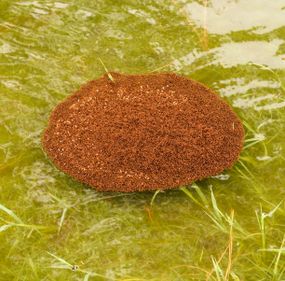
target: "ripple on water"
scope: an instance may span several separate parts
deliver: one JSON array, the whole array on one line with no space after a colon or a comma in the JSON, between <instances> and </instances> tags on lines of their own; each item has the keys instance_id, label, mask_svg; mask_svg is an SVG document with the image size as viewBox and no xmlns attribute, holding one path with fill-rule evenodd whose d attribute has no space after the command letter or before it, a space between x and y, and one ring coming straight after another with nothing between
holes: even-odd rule
<instances>
[{"instance_id":1,"label":"ripple on water","mask_svg":"<svg viewBox=\"0 0 285 281\"><path fill-rule=\"evenodd\" d=\"M177 71L183 70L190 67L193 72L213 67L217 67L221 71L229 70L229 75L235 74L236 78L226 78L215 81L214 86L216 90L220 92L222 96L231 97L233 106L243 109L251 108L258 111L263 110L269 110L281 108L285 106L285 102L281 95L282 89L282 85L280 79L274 71L284 68L285 64L284 59L284 55L279 55L278 52L285 40L275 39L269 43L266 41L257 41L235 42L226 43L206 51L201 51L196 49L183 56L172 61L169 67ZM240 67L245 67L252 70L251 74L247 73L244 69L241 72ZM264 74L267 73L268 80L263 78ZM233 73L232 69L236 69Z\"/></svg>"},{"instance_id":2,"label":"ripple on water","mask_svg":"<svg viewBox=\"0 0 285 281\"><path fill-rule=\"evenodd\" d=\"M27 223L55 227L62 222L61 233L43 231L40 236L36 231L15 228L1 233L1 250L7 258L3 263L0 274L6 280L18 279L21 271L9 270L14 262L35 266L35 271L25 265L24 275L27 280L45 278L51 280L78 278L84 279L84 275L68 275L68 271L49 268L57 263L46 254L47 242L51 252L71 262L82 261L92 271L105 274L114 279L128 276L175 280L178 276L190 281L199 273L180 265L197 265L197 260L206 266L211 266L211 255L219 257L225 247L225 235L209 220L202 209L179 191L161 193L151 202L152 194L129 195L97 193L90 189L81 187L51 165L40 151L40 139L51 109L63 98L77 89L83 83L99 76L105 72L97 58L101 58L108 69L131 73L141 73L158 69L162 71L175 71L198 80L213 88L231 104L244 122L247 130L245 148L240 162L231 170L201 183L202 189L190 189L191 194L200 200L202 194L209 202L216 198L218 205L225 214L230 214L231 209L235 209L235 220L248 230L250 235L259 232L255 209L260 203L265 213L275 207L284 196L285 109L283 78L285 69L284 50L285 0L150 0L144 1L70 0L0 0L0 198L1 203L12 210ZM258 272L260 268L249 265L243 257L252 256L253 260L260 260L260 252L251 250L261 245L259 240L247 239L240 235L239 229L234 228L236 250L241 252L235 258L235 273L240 279L264 278L264 272ZM266 241L275 243L279 249L282 239L282 212L277 211L274 221L268 221L270 228L266 233ZM213 184L214 199L207 190L207 184ZM65 214L64 206L72 206ZM120 201L112 197L123 196ZM206 204L207 212L213 209ZM118 252L122 260L116 259ZM124 219L122 224L116 218ZM207 1L208 7L202 7Z\"/></svg>"},{"instance_id":3,"label":"ripple on water","mask_svg":"<svg viewBox=\"0 0 285 281\"><path fill-rule=\"evenodd\" d=\"M284 40L278 39L274 39L269 43L266 41L256 41L236 42L232 42L223 44L219 47L213 48L207 51L200 51L196 49L185 55L173 61L172 64L175 69L178 70L197 62L200 58L206 58L205 63L199 67L202 68L206 66L215 65L221 65L225 68L235 67L241 65L245 65L249 63L253 63L267 66L274 69L285 68L284 55L277 55L277 52L281 46L284 42Z\"/></svg>"},{"instance_id":4,"label":"ripple on water","mask_svg":"<svg viewBox=\"0 0 285 281\"><path fill-rule=\"evenodd\" d=\"M238 1L218 0L212 0L210 5L206 8L202 5L194 1L191 3L185 5L185 9L188 15L198 26L202 27L206 25L207 28L210 33L221 34L226 34L232 32L250 30L255 33L262 34L284 26L285 11L284 6L284 0L276 0L272 1L264 0L242 0ZM274 20L272 20L272 15L274 15Z\"/></svg>"}]
</instances>

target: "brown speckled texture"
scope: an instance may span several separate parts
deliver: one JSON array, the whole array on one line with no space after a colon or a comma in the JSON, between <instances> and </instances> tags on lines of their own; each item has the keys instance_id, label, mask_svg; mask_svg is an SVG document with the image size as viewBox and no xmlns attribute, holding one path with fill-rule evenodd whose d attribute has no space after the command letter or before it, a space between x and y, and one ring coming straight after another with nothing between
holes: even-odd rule
<instances>
[{"instance_id":1,"label":"brown speckled texture","mask_svg":"<svg viewBox=\"0 0 285 281\"><path fill-rule=\"evenodd\" d=\"M115 73L111 73L116 82L110 81L107 75L88 83L57 106L52 113L42 140L44 150L57 167L75 179L102 191L117 191L126 192L174 188L200 179L219 174L225 169L231 168L238 158L243 145L244 133L243 127L239 119L229 106L214 92L200 83L172 73L145 75L127 75Z\"/></svg>"}]
</instances>

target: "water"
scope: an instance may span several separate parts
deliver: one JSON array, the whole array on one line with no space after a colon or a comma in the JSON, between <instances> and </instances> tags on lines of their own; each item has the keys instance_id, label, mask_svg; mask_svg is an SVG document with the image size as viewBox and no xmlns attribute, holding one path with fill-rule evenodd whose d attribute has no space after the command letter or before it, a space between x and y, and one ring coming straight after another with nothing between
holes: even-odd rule
<instances>
[{"instance_id":1,"label":"water","mask_svg":"<svg viewBox=\"0 0 285 281\"><path fill-rule=\"evenodd\" d=\"M0 280L84 280L171 280L206 280L255 280L283 280L285 266L284 255L277 259L285 230L284 189L285 88L285 0L236 0L188 1L184 0L162 1L52 1L26 1L0 0L0 205ZM40 138L51 111L56 104L77 89L83 83L105 73L98 59L102 60L109 70L127 73L150 73L154 71L173 71L195 79L214 89L230 103L244 122L247 131L245 147L240 160L233 169L213 178L205 180L186 190L175 190L157 194L151 193L132 194L98 193L75 182L57 170L42 152ZM232 253L224 252L230 244L233 248ZM13 211L12 215L5 207Z\"/></svg>"}]
</instances>

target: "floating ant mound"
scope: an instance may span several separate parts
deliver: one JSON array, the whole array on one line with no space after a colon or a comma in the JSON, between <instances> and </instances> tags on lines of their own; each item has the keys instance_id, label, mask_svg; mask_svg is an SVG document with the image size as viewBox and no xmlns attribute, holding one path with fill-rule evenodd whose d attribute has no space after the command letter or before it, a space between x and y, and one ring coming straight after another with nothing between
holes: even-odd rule
<instances>
[{"instance_id":1,"label":"floating ant mound","mask_svg":"<svg viewBox=\"0 0 285 281\"><path fill-rule=\"evenodd\" d=\"M195 81L170 73L147 75L130 75L111 73L114 81L110 80L107 75L88 83L56 107L51 115L48 126L42 139L44 150L58 168L75 179L91 186L100 191L114 191L127 192L174 188L201 179L219 174L225 169L230 168L238 158L242 148L244 136L244 131L240 120L230 107L215 93L205 86Z\"/></svg>"}]
</instances>

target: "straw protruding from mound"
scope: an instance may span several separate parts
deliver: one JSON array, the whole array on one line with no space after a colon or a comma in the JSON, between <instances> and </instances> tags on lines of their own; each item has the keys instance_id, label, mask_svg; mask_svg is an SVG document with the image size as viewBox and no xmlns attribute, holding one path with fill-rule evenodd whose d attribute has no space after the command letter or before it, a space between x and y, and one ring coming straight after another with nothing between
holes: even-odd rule
<instances>
[{"instance_id":1,"label":"straw protruding from mound","mask_svg":"<svg viewBox=\"0 0 285 281\"><path fill-rule=\"evenodd\" d=\"M57 167L75 179L102 191L120 191L125 192L173 188L190 183L197 180L216 175L226 169L231 168L239 156L243 144L244 132L243 127L239 119L229 106L215 93L205 86L195 81L170 73L146 75L129 75L112 73L115 83L109 79L107 75L86 84L79 90L57 106L52 113L42 141L44 149L48 155Z\"/></svg>"}]
</instances>

